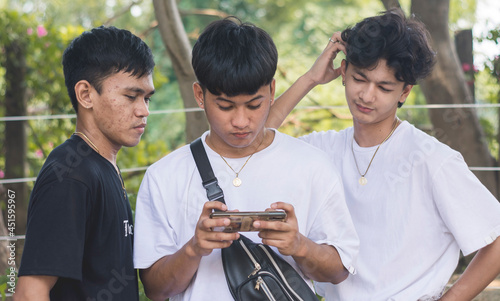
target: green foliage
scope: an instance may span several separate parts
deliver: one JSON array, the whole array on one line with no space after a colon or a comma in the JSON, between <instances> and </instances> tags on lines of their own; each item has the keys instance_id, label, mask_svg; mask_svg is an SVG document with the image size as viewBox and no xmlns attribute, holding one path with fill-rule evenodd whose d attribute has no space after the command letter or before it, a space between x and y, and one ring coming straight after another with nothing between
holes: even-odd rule
<instances>
[{"instance_id":1,"label":"green foliage","mask_svg":"<svg viewBox=\"0 0 500 301\"><path fill-rule=\"evenodd\" d=\"M36 16L3 9L0 13L0 26L5 29L0 32L0 48L2 52L14 42L24 49L26 56L27 74L24 84L27 88L29 100L28 101L29 113L33 115L44 114L63 114L71 112L71 105L67 99L61 65L62 52L70 39L82 31L79 27L56 27L51 23L42 24L37 21ZM70 120L59 119L46 121L28 121L28 136L32 139L28 140L28 162L30 166L29 170L33 172L30 176L36 175L45 157L51 149L62 141L72 126ZM5 95L6 84L3 75L0 80L0 90L4 93L0 95ZM0 57L0 74L5 75L4 62L5 56ZM5 100L3 96L0 101L1 105L1 116L5 115L3 104ZM0 135L0 145L4 145L4 135ZM0 169L4 168L4 160L0 160ZM6 124L2 123L0 130L4 130ZM0 155L0 157L4 157L4 149Z\"/></svg>"},{"instance_id":2,"label":"green foliage","mask_svg":"<svg viewBox=\"0 0 500 301\"><path fill-rule=\"evenodd\" d=\"M477 0L450 0L450 7L449 22L451 30L457 30L471 28L473 27L474 23L476 23L476 14Z\"/></svg>"},{"instance_id":3,"label":"green foliage","mask_svg":"<svg viewBox=\"0 0 500 301\"><path fill-rule=\"evenodd\" d=\"M496 104L500 103L500 52L491 60L485 62L484 70L480 71L476 76L476 98L479 102ZM499 109L496 110L489 110L486 112L480 112L481 120L481 125L483 126L490 149L498 161L500 149L498 137L500 137L499 130ZM489 31L486 37L480 37L478 41L493 41L497 46L500 42L500 28L496 28Z\"/></svg>"},{"instance_id":4,"label":"green foliage","mask_svg":"<svg viewBox=\"0 0 500 301\"><path fill-rule=\"evenodd\" d=\"M7 294L7 293L11 293L8 291L13 289L11 285L9 285L10 279L11 281L9 274L11 274L11 272L10 267L7 267L3 275L0 275L0 294L2 298L2 301L6 300ZM15 281L14 286L15 288L15 283L17 283L17 270L15 273Z\"/></svg>"},{"instance_id":5,"label":"green foliage","mask_svg":"<svg viewBox=\"0 0 500 301\"><path fill-rule=\"evenodd\" d=\"M73 114L63 81L61 61L62 53L69 41L85 30L105 23L129 30L145 39L155 55L156 67L154 73L155 94L150 105L150 111L180 110L183 106L178 87L178 82L158 31L154 29L155 16L151 1L116 0L112 1L11 0L0 2L0 48L13 41L21 41L26 48L28 69L26 84L29 90L29 115ZM268 31L276 43L280 57L278 67L276 92L277 96L284 92L295 80L307 70L328 43L328 37L365 17L373 15L384 9L381 1L355 0L248 0L244 1L228 0L184 0L177 3L184 14L182 19L190 40L194 43L198 35L207 24L220 17L189 13L194 9L213 9L255 24ZM321 106L334 106L328 109L295 109L280 130L293 136L299 136L315 131L344 129L353 123L345 102L344 90L338 79L330 84L317 87L302 100L298 107ZM122 170L147 166L184 144L185 116L183 112L150 114L145 134L139 145L133 148L124 148L118 155L118 164ZM46 157L54 147L63 142L74 131L74 119L29 120L28 135L28 159L30 176L36 176ZM500 59L496 58L485 67L476 77L477 97L481 102L499 103ZM412 105L425 104L425 99L419 87L415 86L406 103L398 112L400 118L409 120L424 130L431 127L426 109L406 109ZM450 0L450 26L452 30L469 27L474 23L476 0ZM134 210L138 190L145 170L123 173L131 205ZM495 133L498 121L496 116L482 116L481 123L485 128L491 149L497 153L498 148ZM1 65L4 56L0 56L0 117L5 115L3 104L5 92L4 69ZM499 43L500 34L498 28L485 38ZM401 4L405 13L410 11L411 0L401 0ZM39 36L36 29L40 24L47 31L46 35ZM4 169L4 153L0 151L0 170ZM0 135L0 146L5 144L4 135ZM5 122L0 122L0 132L4 132ZM146 299L141 285L141 301ZM32 34L27 34L31 27Z\"/></svg>"}]
</instances>

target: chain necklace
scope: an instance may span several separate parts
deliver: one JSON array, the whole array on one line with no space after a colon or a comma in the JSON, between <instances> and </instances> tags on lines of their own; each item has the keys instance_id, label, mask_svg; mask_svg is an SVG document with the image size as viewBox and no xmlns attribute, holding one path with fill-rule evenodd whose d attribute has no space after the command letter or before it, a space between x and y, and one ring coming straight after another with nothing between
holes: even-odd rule
<instances>
[{"instance_id":1,"label":"chain necklace","mask_svg":"<svg viewBox=\"0 0 500 301\"><path fill-rule=\"evenodd\" d=\"M99 150L95 144L82 132L74 132L73 134L78 136L82 138L87 141L94 150L99 154L101 154ZM117 174L121 184L124 197L126 200L126 189L125 189L123 180L121 176L121 173L117 166Z\"/></svg>"},{"instance_id":2,"label":"chain necklace","mask_svg":"<svg viewBox=\"0 0 500 301\"><path fill-rule=\"evenodd\" d=\"M372 157L364 174L361 173L355 156L353 148L354 134L351 143L351 149L355 163L357 170L361 177L358 181L360 185L365 186L368 182L369 181L365 177L371 165L374 158L382 144L388 140L391 137L395 130L400 119L396 118L394 125L391 131L387 137L379 144L375 151L375 152Z\"/></svg>"},{"instance_id":3,"label":"chain necklace","mask_svg":"<svg viewBox=\"0 0 500 301\"><path fill-rule=\"evenodd\" d=\"M222 155L219 154L219 155L226 164L235 174L236 175L232 182L235 187L239 187L242 183L241 179L239 178L239 174L246 165L250 159L258 150L262 144L265 139L265 132L262 140L256 149L248 158L238 172L235 171Z\"/></svg>"}]
</instances>

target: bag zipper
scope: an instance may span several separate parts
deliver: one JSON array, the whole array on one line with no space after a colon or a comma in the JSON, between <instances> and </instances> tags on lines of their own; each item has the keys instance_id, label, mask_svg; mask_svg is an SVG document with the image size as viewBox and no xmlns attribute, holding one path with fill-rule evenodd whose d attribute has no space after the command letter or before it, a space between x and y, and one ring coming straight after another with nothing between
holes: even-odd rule
<instances>
[{"instance_id":1,"label":"bag zipper","mask_svg":"<svg viewBox=\"0 0 500 301\"><path fill-rule=\"evenodd\" d=\"M258 290L262 289L264 293L270 301L276 301L269 288L266 283L261 276L258 276L256 283L255 289Z\"/></svg>"},{"instance_id":2,"label":"bag zipper","mask_svg":"<svg viewBox=\"0 0 500 301\"><path fill-rule=\"evenodd\" d=\"M260 264L256 261L254 257L249 250L242 240L239 240L239 242L242 247L247 254L249 258L250 258L254 265L254 269L252 272L247 278L249 278L257 273L261 268Z\"/></svg>"},{"instance_id":3,"label":"bag zipper","mask_svg":"<svg viewBox=\"0 0 500 301\"><path fill-rule=\"evenodd\" d=\"M260 278L265 275L266 275L271 278L273 278L276 282L276 284L280 286L282 291L286 296L288 300L294 300L293 298L281 282L280 283L278 277L272 273L267 271L262 271L257 274L259 275L258 277ZM303 300L299 298L301 297L297 297L301 300ZM263 277L262 280L263 281L264 281ZM267 284L266 285L267 287Z\"/></svg>"},{"instance_id":4,"label":"bag zipper","mask_svg":"<svg viewBox=\"0 0 500 301\"><path fill-rule=\"evenodd\" d=\"M257 245L262 249L270 260L273 265L287 287L299 301L303 301L303 300L293 289L289 284L287 280L284 275L283 275L281 270L277 264L272 256L265 247L265 246L261 244Z\"/></svg>"}]
</instances>

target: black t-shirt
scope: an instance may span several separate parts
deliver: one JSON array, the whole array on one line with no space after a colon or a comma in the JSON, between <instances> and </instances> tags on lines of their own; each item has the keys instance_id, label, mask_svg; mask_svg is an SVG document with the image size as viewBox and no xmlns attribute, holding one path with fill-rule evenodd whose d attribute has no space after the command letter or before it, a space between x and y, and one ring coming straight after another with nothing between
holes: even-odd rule
<instances>
[{"instance_id":1,"label":"black t-shirt","mask_svg":"<svg viewBox=\"0 0 500 301\"><path fill-rule=\"evenodd\" d=\"M26 239L19 272L19 276L30 275L47 275L60 277L51 292L51 300L138 300L137 272L133 267L133 223L131 209L120 178L113 165L88 146L80 137L74 135L52 151L41 169L30 198Z\"/></svg>"}]
</instances>

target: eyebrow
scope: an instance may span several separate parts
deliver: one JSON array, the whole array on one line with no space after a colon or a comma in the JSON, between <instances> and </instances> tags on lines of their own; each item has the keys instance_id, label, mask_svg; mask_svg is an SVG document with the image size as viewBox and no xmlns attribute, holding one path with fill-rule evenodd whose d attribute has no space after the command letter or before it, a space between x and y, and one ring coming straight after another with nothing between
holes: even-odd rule
<instances>
[{"instance_id":1,"label":"eyebrow","mask_svg":"<svg viewBox=\"0 0 500 301\"><path fill-rule=\"evenodd\" d=\"M148 93L144 90L140 88L134 87L127 87L123 89L134 93L143 94L145 94L149 96L154 95L156 91L154 89Z\"/></svg>"},{"instance_id":2,"label":"eyebrow","mask_svg":"<svg viewBox=\"0 0 500 301\"><path fill-rule=\"evenodd\" d=\"M215 99L217 100L227 102L234 104L234 101L232 101L228 99L221 96L219 96ZM258 95L253 98L245 102L245 104L247 104L259 99L263 98L263 96L262 95Z\"/></svg>"},{"instance_id":3,"label":"eyebrow","mask_svg":"<svg viewBox=\"0 0 500 301\"><path fill-rule=\"evenodd\" d=\"M392 81L379 81L381 82L376 82L377 84L382 85L389 85L393 86L397 85L397 83ZM355 68L355 73L359 75L368 80L368 79L367 75L360 70L356 69Z\"/></svg>"}]
</instances>

